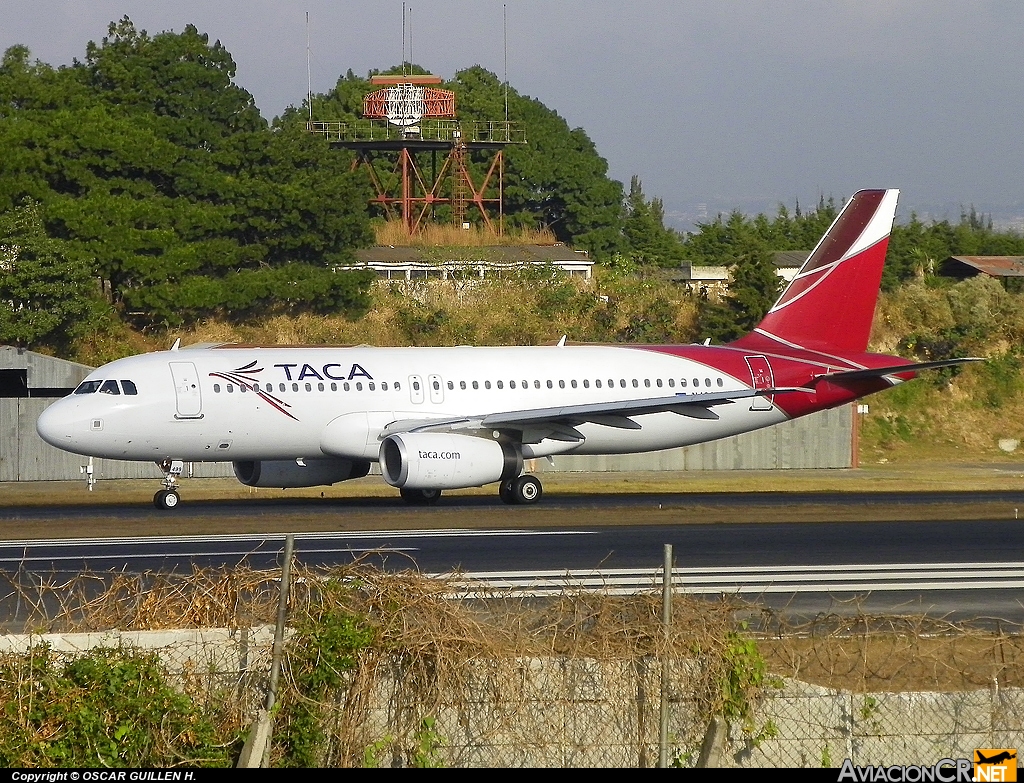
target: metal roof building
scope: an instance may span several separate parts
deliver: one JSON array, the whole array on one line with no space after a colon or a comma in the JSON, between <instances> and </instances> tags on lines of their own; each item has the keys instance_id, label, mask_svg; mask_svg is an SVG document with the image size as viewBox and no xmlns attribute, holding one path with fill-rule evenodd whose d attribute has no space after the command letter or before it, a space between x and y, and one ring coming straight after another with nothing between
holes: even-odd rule
<instances>
[{"instance_id":1,"label":"metal roof building","mask_svg":"<svg viewBox=\"0 0 1024 783\"><path fill-rule=\"evenodd\" d=\"M428 248L400 246L377 246L354 251L360 265L344 269L373 269L380 279L406 281L434 279L481 279L512 274L525 267L550 265L563 271L568 275L591 279L594 263L586 252L574 250L561 243L553 245L521 245L456 248Z\"/></svg>"},{"instance_id":2,"label":"metal roof building","mask_svg":"<svg viewBox=\"0 0 1024 783\"><path fill-rule=\"evenodd\" d=\"M1024 256L951 256L944 260L940 266L940 273L945 276L952 277L961 280L981 274L1003 280L1024 277Z\"/></svg>"}]
</instances>

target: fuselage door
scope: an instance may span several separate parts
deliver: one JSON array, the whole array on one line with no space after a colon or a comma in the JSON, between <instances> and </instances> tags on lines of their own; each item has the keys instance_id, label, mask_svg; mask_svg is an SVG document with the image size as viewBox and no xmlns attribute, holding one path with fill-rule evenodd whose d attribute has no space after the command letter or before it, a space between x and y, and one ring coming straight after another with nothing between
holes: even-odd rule
<instances>
[{"instance_id":1,"label":"fuselage door","mask_svg":"<svg viewBox=\"0 0 1024 783\"><path fill-rule=\"evenodd\" d=\"M444 400L443 382L441 376L434 374L428 375L428 383L431 402L435 404L441 404Z\"/></svg>"},{"instance_id":2,"label":"fuselage door","mask_svg":"<svg viewBox=\"0 0 1024 783\"><path fill-rule=\"evenodd\" d=\"M774 382L772 370L768 359L762 355L756 356L745 356L744 358L750 372L754 389L768 389L773 388ZM772 410L774 395L760 395L752 398L750 410Z\"/></svg>"},{"instance_id":3,"label":"fuselage door","mask_svg":"<svg viewBox=\"0 0 1024 783\"><path fill-rule=\"evenodd\" d=\"M192 362L170 362L169 365L175 390L177 418L202 418L202 404L198 373L195 366Z\"/></svg>"},{"instance_id":4,"label":"fuselage door","mask_svg":"<svg viewBox=\"0 0 1024 783\"><path fill-rule=\"evenodd\" d=\"M417 375L411 375L409 378L409 383L410 399L413 404L422 404L424 401L424 393L422 377Z\"/></svg>"}]
</instances>

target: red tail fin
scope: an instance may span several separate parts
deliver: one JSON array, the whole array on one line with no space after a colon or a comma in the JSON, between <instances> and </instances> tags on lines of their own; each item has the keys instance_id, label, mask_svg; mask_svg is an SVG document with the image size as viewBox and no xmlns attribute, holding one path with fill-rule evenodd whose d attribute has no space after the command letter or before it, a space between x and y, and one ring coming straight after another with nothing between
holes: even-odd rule
<instances>
[{"instance_id":1,"label":"red tail fin","mask_svg":"<svg viewBox=\"0 0 1024 783\"><path fill-rule=\"evenodd\" d=\"M867 346L889 238L894 218L899 190L859 190L842 210L795 277L753 333L739 340L739 344L761 342L766 337L788 345L830 352L864 352Z\"/></svg>"}]
</instances>

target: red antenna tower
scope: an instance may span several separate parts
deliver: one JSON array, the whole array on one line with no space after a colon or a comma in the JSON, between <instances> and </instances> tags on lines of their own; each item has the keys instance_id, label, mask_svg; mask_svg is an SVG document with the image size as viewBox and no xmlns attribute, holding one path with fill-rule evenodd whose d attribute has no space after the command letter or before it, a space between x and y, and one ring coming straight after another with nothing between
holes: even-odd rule
<instances>
[{"instance_id":1,"label":"red antenna tower","mask_svg":"<svg viewBox=\"0 0 1024 783\"><path fill-rule=\"evenodd\" d=\"M308 131L324 136L333 145L354 150L356 154L355 168L365 167L377 193L370 202L379 205L390 219L401 218L410 234L415 234L432 219L436 205L450 205L453 224L466 227L467 211L475 206L482 223L495 234L503 234L504 149L507 145L527 143L522 124L506 120L458 122L455 93L435 86L442 83L440 76L396 74L372 76L371 84L380 88L364 96L363 119L355 123L309 121ZM486 173L474 179L470 162L474 159L483 162ZM444 158L438 168L439 153Z\"/></svg>"}]
</instances>

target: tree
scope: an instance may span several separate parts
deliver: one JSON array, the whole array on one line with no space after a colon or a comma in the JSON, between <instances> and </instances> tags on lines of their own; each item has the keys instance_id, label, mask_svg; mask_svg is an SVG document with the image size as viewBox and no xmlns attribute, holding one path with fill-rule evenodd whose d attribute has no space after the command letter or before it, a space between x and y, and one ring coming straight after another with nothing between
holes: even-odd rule
<instances>
[{"instance_id":1,"label":"tree","mask_svg":"<svg viewBox=\"0 0 1024 783\"><path fill-rule=\"evenodd\" d=\"M51 238L44 231L39 206L36 202L30 202L0 214L0 342L32 347L42 345L66 347L73 337L90 329L102 307L95 296L96 286L86 264L68 257L65 243Z\"/></svg>"},{"instance_id":2,"label":"tree","mask_svg":"<svg viewBox=\"0 0 1024 783\"><path fill-rule=\"evenodd\" d=\"M629 195L626 200L626 214L623 226L623 234L637 263L664 266L677 266L683 258L683 248L679 234L664 226L664 208L661 199L654 198L649 201L645 198L640 180L635 174L631 179Z\"/></svg>"}]
</instances>

